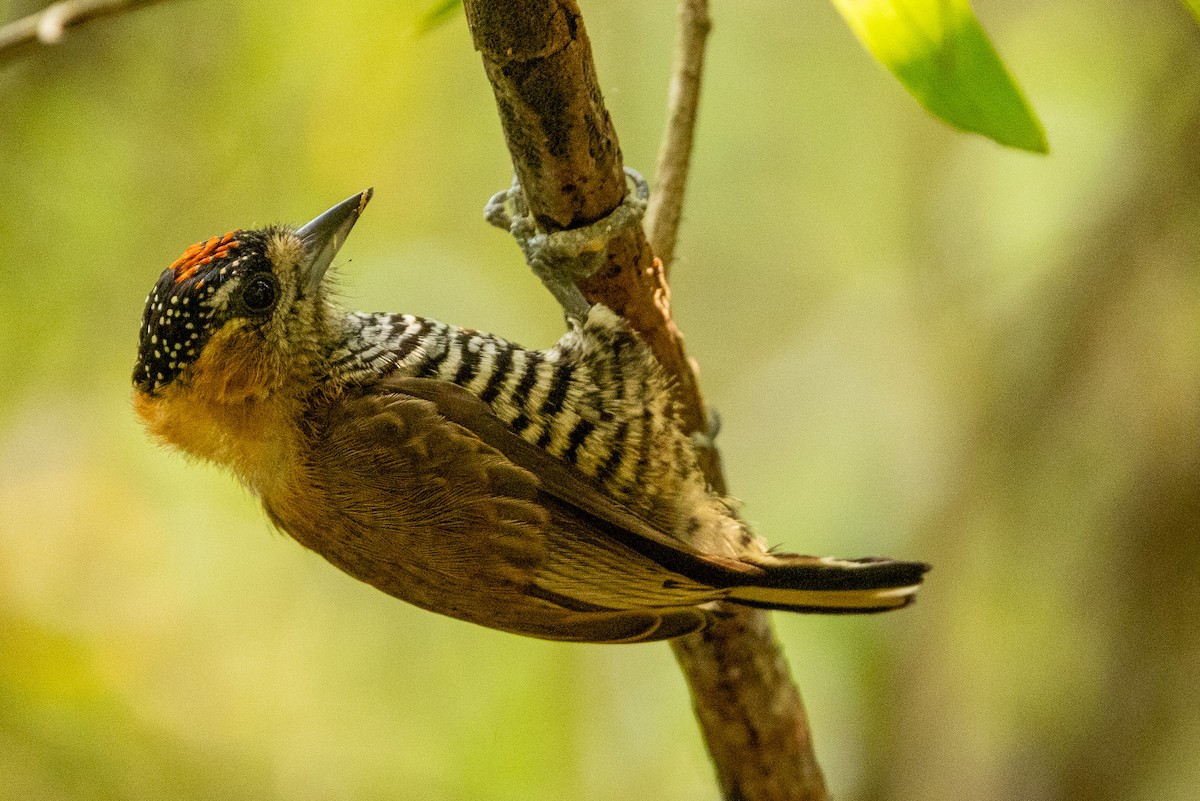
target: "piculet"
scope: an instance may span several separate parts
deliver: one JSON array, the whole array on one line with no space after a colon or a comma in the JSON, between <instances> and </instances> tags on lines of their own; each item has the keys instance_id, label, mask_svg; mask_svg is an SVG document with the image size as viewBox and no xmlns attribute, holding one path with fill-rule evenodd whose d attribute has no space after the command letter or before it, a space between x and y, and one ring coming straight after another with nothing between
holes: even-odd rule
<instances>
[{"instance_id":1,"label":"piculet","mask_svg":"<svg viewBox=\"0 0 1200 801\"><path fill-rule=\"evenodd\" d=\"M274 524L351 576L421 608L497 629L540 638L584 642L629 642L668 639L701 630L713 620L719 601L797 612L874 612L900 608L913 600L927 565L881 558L841 559L770 551L741 521L732 502L707 488L693 442L681 427L668 380L645 344L614 311L596 304L549 350L528 350L498 337L407 314L346 312L338 306L325 280L332 261L372 195L368 188L302 226L237 230L192 246L163 273L147 297L133 377L135 410L151 433L165 443L230 469L259 499Z\"/></svg>"}]
</instances>

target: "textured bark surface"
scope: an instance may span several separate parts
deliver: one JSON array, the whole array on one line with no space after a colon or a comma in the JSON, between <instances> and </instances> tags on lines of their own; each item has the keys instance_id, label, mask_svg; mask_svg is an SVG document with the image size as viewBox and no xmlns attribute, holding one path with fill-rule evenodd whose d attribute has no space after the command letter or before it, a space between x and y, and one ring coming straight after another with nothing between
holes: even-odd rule
<instances>
[{"instance_id":1,"label":"textured bark surface","mask_svg":"<svg viewBox=\"0 0 1200 801\"><path fill-rule=\"evenodd\" d=\"M465 2L468 24L492 86L515 171L533 214L542 230L553 231L585 225L609 214L625 197L626 185L618 137L604 106L582 17L576 3L550 0L510 0L506 2ZM643 231L628 231L609 243L606 264L580 287L589 301L603 303L625 317L648 341L658 359L677 382L688 429L702 432L708 426L704 404L669 309L669 294L660 262L655 261ZM715 452L706 452L706 472L719 477Z\"/></svg>"},{"instance_id":2,"label":"textured bark surface","mask_svg":"<svg viewBox=\"0 0 1200 801\"><path fill-rule=\"evenodd\" d=\"M512 0L508 2L466 2L468 24L494 90L504 133L517 175L540 227L547 232L576 227L606 216L624 198L625 186L619 145L596 82L589 44L577 6L540 0Z\"/></svg>"},{"instance_id":3,"label":"textured bark surface","mask_svg":"<svg viewBox=\"0 0 1200 801\"><path fill-rule=\"evenodd\" d=\"M823 775L814 754L805 710L766 615L760 610L730 606L731 616L704 632L670 642L691 690L694 707L716 769L723 799L752 801L818 801L827 798Z\"/></svg>"},{"instance_id":4,"label":"textured bark surface","mask_svg":"<svg viewBox=\"0 0 1200 801\"><path fill-rule=\"evenodd\" d=\"M494 92L506 140L529 207L543 230L554 231L588 224L610 213L623 199L626 189L619 141L604 107L580 10L572 0L465 0L468 23ZM818 800L826 797L822 775L813 755L805 711L764 612L730 607L728 616L704 633L673 641L675 653L691 689L694 705L725 798L752 801ZM579 286L589 301L604 303L625 317L645 337L676 385L686 424L693 431L706 431L707 417L702 397L671 314L665 274L641 229L625 231L608 245L606 264ZM723 492L724 482L715 450L705 450L704 467L711 484Z\"/></svg>"}]
</instances>

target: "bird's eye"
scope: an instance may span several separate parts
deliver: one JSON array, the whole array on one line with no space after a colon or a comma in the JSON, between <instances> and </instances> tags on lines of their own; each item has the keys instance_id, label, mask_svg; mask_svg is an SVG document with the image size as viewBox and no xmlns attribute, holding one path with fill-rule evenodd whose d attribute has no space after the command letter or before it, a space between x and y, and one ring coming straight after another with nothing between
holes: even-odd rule
<instances>
[{"instance_id":1,"label":"bird's eye","mask_svg":"<svg viewBox=\"0 0 1200 801\"><path fill-rule=\"evenodd\" d=\"M277 296L277 287L273 276L261 274L255 276L248 281L241 294L243 304L247 310L253 313L263 313L268 311L274 306Z\"/></svg>"}]
</instances>

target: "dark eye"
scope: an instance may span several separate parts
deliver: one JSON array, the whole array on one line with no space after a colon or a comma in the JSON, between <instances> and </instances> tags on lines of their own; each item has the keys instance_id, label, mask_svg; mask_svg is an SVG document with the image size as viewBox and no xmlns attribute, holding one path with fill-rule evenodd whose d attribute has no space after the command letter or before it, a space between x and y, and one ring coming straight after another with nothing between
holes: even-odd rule
<instances>
[{"instance_id":1,"label":"dark eye","mask_svg":"<svg viewBox=\"0 0 1200 801\"><path fill-rule=\"evenodd\" d=\"M269 311L275 304L277 296L277 289L275 279L269 275L261 274L250 278L242 292L242 302L246 309L253 313L261 313Z\"/></svg>"}]
</instances>

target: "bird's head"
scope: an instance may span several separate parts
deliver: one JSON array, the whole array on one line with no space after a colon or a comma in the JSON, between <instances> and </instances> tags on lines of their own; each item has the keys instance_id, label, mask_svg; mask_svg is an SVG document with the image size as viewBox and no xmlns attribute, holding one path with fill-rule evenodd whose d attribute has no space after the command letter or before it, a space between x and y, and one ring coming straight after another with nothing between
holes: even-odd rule
<instances>
[{"instance_id":1,"label":"bird's head","mask_svg":"<svg viewBox=\"0 0 1200 801\"><path fill-rule=\"evenodd\" d=\"M211 402L230 403L265 398L297 378L297 372L314 369L329 331L329 306L324 288L325 273L372 194L369 188L337 205L302 227L275 226L254 230L238 230L191 246L161 276L147 297L141 328L138 355L133 375L136 396L143 401L183 393Z\"/></svg>"}]
</instances>

